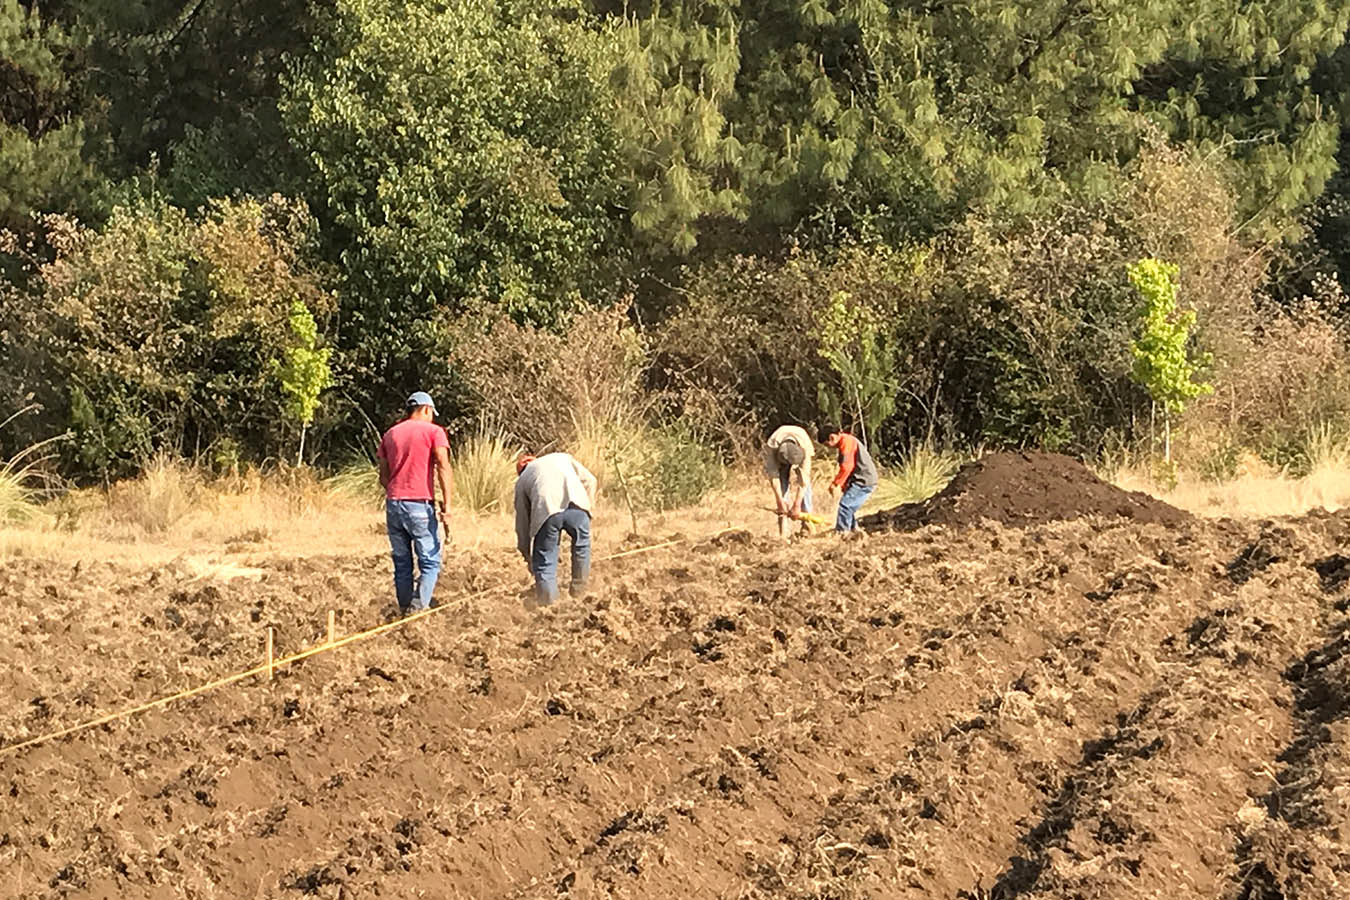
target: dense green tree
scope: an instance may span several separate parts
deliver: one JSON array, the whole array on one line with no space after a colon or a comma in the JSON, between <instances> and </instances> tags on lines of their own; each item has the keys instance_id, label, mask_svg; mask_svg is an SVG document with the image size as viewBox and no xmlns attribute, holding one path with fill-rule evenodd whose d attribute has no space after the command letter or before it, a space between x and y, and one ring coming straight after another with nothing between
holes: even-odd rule
<instances>
[{"instance_id":1,"label":"dense green tree","mask_svg":"<svg viewBox=\"0 0 1350 900\"><path fill-rule=\"evenodd\" d=\"M499 0L457 0L451 3L342 0L329 33L292 77L284 109L292 135L311 165L315 206L324 222L330 254L342 269L347 376L366 385L371 378L407 383L436 377L426 366L439 357L436 322L446 315L480 303L501 307L516 319L551 323L577 305L582 295L613 288L608 277L624 254L617 140L611 122L613 106L603 78L604 38L579 22L580 11Z\"/></svg>"},{"instance_id":2,"label":"dense green tree","mask_svg":"<svg viewBox=\"0 0 1350 900\"><path fill-rule=\"evenodd\" d=\"M290 186L298 164L281 126L277 102L286 56L304 52L312 40L315 22L306 0L55 0L43 10L79 38L83 56L72 76L78 80L88 108L89 137L101 168L111 180L120 180L153 170L157 178L156 190L191 210L212 198L248 192L263 196Z\"/></svg>"}]
</instances>

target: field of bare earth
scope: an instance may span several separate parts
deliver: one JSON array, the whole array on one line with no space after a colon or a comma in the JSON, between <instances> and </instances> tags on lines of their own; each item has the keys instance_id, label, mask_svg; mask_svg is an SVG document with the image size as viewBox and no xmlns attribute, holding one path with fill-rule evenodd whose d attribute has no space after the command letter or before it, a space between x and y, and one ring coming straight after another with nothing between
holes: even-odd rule
<instances>
[{"instance_id":1,"label":"field of bare earth","mask_svg":"<svg viewBox=\"0 0 1350 900\"><path fill-rule=\"evenodd\" d=\"M1061 457L995 455L967 468L933 500L869 519L872 533L853 541L819 536L788 546L747 530L723 531L600 562L591 594L544 611L525 608L520 560L497 548L451 548L438 611L378 636L142 714L0 755L0 897L861 898L1215 898L1253 900L1350 897L1350 512L1265 520L1205 520L1109 487ZM323 642L331 608L344 635L383 623L390 599L384 553L323 555L257 557L243 576L170 562L58 562L21 556L0 564L0 749L257 665L269 625L280 657Z\"/></svg>"}]
</instances>

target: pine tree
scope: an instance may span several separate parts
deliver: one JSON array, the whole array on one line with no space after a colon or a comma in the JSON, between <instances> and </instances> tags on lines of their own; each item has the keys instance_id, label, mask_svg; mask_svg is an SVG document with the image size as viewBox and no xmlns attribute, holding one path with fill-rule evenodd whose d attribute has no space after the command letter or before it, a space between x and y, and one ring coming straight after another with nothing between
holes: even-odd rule
<instances>
[{"instance_id":1,"label":"pine tree","mask_svg":"<svg viewBox=\"0 0 1350 900\"><path fill-rule=\"evenodd\" d=\"M29 9L15 0L0 0L0 59L3 63L5 84L0 92L0 226L19 227L33 211L64 209L74 194L87 180L91 172L84 159L84 126L62 63L75 44L65 30L43 21L36 9Z\"/></svg>"},{"instance_id":2,"label":"pine tree","mask_svg":"<svg viewBox=\"0 0 1350 900\"><path fill-rule=\"evenodd\" d=\"M628 21L629 47L621 67L642 121L662 127L628 130L646 170L675 172L697 188L689 193L649 191L634 222L680 249L688 246L697 218L734 212L784 229L891 235L930 232L975 207L1027 213L1070 192L1100 192L1138 149L1142 133L1160 126L1171 139L1228 157L1236 167L1249 227L1268 237L1288 233L1295 212L1320 192L1334 167L1338 120L1309 82L1315 68L1345 42L1350 7L1321 0L1287 0L1258 4L1234 0L1055 0L1041 4L996 0L955 4L858 0L751 0L737 5L687 0ZM690 154L691 142L727 153Z\"/></svg>"}]
</instances>

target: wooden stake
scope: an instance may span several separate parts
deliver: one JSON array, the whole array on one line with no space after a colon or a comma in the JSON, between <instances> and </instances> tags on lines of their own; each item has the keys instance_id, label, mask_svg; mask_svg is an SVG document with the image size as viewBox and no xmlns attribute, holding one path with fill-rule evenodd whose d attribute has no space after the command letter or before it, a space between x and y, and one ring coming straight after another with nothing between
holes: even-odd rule
<instances>
[{"instance_id":1,"label":"wooden stake","mask_svg":"<svg viewBox=\"0 0 1350 900\"><path fill-rule=\"evenodd\" d=\"M274 679L274 628L269 625L266 635L266 656L267 674L269 681Z\"/></svg>"},{"instance_id":2,"label":"wooden stake","mask_svg":"<svg viewBox=\"0 0 1350 900\"><path fill-rule=\"evenodd\" d=\"M328 612L328 616L327 643L330 644L334 643L336 635L335 634L335 611L330 609Z\"/></svg>"}]
</instances>

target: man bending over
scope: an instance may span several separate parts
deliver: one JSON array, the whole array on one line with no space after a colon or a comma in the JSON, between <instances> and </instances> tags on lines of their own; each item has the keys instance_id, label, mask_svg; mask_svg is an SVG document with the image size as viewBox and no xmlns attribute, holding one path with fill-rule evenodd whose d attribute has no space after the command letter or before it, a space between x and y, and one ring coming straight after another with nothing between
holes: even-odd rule
<instances>
[{"instance_id":1,"label":"man bending over","mask_svg":"<svg viewBox=\"0 0 1350 900\"><path fill-rule=\"evenodd\" d=\"M557 573L562 533L566 533L571 541L571 573L570 594L575 598L584 593L589 574L591 537L591 514L596 492L596 479L588 469L568 453L557 452L538 457L523 455L517 462L518 479L514 496L515 518L518 550L526 561L535 579L537 600L542 605L551 605L559 598Z\"/></svg>"}]
</instances>

